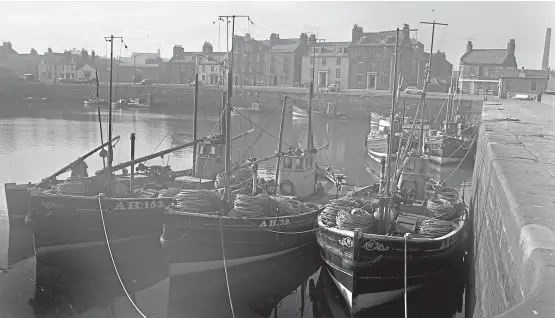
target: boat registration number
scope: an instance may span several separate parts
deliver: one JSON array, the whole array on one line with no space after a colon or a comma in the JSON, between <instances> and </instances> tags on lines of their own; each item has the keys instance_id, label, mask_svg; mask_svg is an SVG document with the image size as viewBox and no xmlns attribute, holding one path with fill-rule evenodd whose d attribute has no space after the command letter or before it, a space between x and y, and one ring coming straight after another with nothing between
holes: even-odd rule
<instances>
[{"instance_id":1,"label":"boat registration number","mask_svg":"<svg viewBox=\"0 0 555 318\"><path fill-rule=\"evenodd\" d=\"M162 209L166 207L163 200L146 200L142 201L120 201L113 210L130 210L151 209Z\"/></svg>"},{"instance_id":2,"label":"boat registration number","mask_svg":"<svg viewBox=\"0 0 555 318\"><path fill-rule=\"evenodd\" d=\"M260 227L268 228L269 227L273 227L286 226L291 224L290 220L286 218L284 219L279 219L265 220L260 223Z\"/></svg>"}]
</instances>

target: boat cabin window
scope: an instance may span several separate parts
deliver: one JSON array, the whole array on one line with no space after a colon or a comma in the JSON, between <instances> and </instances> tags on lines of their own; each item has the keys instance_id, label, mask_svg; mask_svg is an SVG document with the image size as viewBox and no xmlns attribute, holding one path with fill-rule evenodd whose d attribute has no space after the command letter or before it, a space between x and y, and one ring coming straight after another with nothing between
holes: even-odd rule
<instances>
[{"instance_id":1,"label":"boat cabin window","mask_svg":"<svg viewBox=\"0 0 555 318\"><path fill-rule=\"evenodd\" d=\"M292 168L292 160L293 162L292 158L289 157L285 157L283 161L283 168L293 169Z\"/></svg>"},{"instance_id":2,"label":"boat cabin window","mask_svg":"<svg viewBox=\"0 0 555 318\"><path fill-rule=\"evenodd\" d=\"M210 153L211 155L215 155L216 153L216 147L212 146L210 146Z\"/></svg>"},{"instance_id":3,"label":"boat cabin window","mask_svg":"<svg viewBox=\"0 0 555 318\"><path fill-rule=\"evenodd\" d=\"M301 171L304 170L304 158L296 158L296 163L295 170Z\"/></svg>"},{"instance_id":4,"label":"boat cabin window","mask_svg":"<svg viewBox=\"0 0 555 318\"><path fill-rule=\"evenodd\" d=\"M204 154L205 152L205 146L204 144L200 144L199 147L199 154Z\"/></svg>"}]
</instances>

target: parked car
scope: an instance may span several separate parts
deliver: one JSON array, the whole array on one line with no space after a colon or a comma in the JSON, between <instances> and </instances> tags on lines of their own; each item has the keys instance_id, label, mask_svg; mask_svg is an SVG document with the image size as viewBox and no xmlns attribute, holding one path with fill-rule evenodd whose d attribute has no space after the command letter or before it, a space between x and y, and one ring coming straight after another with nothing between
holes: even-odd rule
<instances>
[{"instance_id":1,"label":"parked car","mask_svg":"<svg viewBox=\"0 0 555 318\"><path fill-rule=\"evenodd\" d=\"M410 87L405 88L404 92L407 94L415 94L422 95L423 91L422 89L417 89L419 88L412 86L408 86Z\"/></svg>"},{"instance_id":2,"label":"parked car","mask_svg":"<svg viewBox=\"0 0 555 318\"><path fill-rule=\"evenodd\" d=\"M326 89L326 91L331 92L339 92L340 90L340 88L338 84L330 84Z\"/></svg>"},{"instance_id":3,"label":"parked car","mask_svg":"<svg viewBox=\"0 0 555 318\"><path fill-rule=\"evenodd\" d=\"M516 100L520 100L531 101L534 99L533 97L527 94L516 94L512 99Z\"/></svg>"},{"instance_id":4,"label":"parked car","mask_svg":"<svg viewBox=\"0 0 555 318\"><path fill-rule=\"evenodd\" d=\"M149 86L153 84L153 81L152 80L144 79L139 83L144 86Z\"/></svg>"},{"instance_id":5,"label":"parked car","mask_svg":"<svg viewBox=\"0 0 555 318\"><path fill-rule=\"evenodd\" d=\"M193 88L195 87L195 81L193 81L188 85ZM203 86L203 82L199 80L198 82L198 86L201 87Z\"/></svg>"}]
</instances>

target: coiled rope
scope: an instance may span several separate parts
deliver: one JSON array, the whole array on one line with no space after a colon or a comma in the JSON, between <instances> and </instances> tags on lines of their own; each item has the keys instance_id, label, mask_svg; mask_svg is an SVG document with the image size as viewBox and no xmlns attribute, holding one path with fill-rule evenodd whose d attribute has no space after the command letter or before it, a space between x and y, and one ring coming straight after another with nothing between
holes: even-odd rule
<instances>
[{"instance_id":1,"label":"coiled rope","mask_svg":"<svg viewBox=\"0 0 555 318\"><path fill-rule=\"evenodd\" d=\"M265 217L275 217L280 215L277 202L267 194L260 194L254 197L247 195L237 194L236 198L234 202L234 207L229 216L235 216L240 215L248 218Z\"/></svg>"},{"instance_id":2,"label":"coiled rope","mask_svg":"<svg viewBox=\"0 0 555 318\"><path fill-rule=\"evenodd\" d=\"M336 226L337 214L338 216L339 212L343 211L341 208L329 205L325 207L321 214L322 216L322 222L327 226L332 227Z\"/></svg>"},{"instance_id":3,"label":"coiled rope","mask_svg":"<svg viewBox=\"0 0 555 318\"><path fill-rule=\"evenodd\" d=\"M101 197L99 196L98 198L100 214L104 232L105 237L109 253L112 263L113 267L115 271L121 286L125 293L128 299L135 309L140 316L144 318L148 318L147 317L138 307L135 303L132 298L129 294L122 280L116 265L115 262L109 241L108 237L104 218L102 205L101 201Z\"/></svg>"},{"instance_id":4,"label":"coiled rope","mask_svg":"<svg viewBox=\"0 0 555 318\"><path fill-rule=\"evenodd\" d=\"M454 227L452 222L440 220L435 220L429 219L431 220L423 220L418 226L416 232L421 235L425 237L431 238L440 237L445 235L453 231Z\"/></svg>"},{"instance_id":5,"label":"coiled rope","mask_svg":"<svg viewBox=\"0 0 555 318\"><path fill-rule=\"evenodd\" d=\"M338 213L336 223L338 228L344 230L348 230L353 231L358 228L362 230L365 234L371 231L373 220L373 215L366 211L359 208L355 208L349 212L342 210Z\"/></svg>"},{"instance_id":6,"label":"coiled rope","mask_svg":"<svg viewBox=\"0 0 555 318\"><path fill-rule=\"evenodd\" d=\"M431 199L427 201L427 210L431 217L438 220L450 221L455 218L455 210L453 206L450 201L438 198L434 198L436 199Z\"/></svg>"},{"instance_id":7,"label":"coiled rope","mask_svg":"<svg viewBox=\"0 0 555 318\"><path fill-rule=\"evenodd\" d=\"M211 190L192 190L182 189L175 197L175 209L180 211L189 212L195 212L210 215L218 215L223 207L223 203L216 192Z\"/></svg>"},{"instance_id":8,"label":"coiled rope","mask_svg":"<svg viewBox=\"0 0 555 318\"><path fill-rule=\"evenodd\" d=\"M441 199L446 200L452 203L457 202L459 198L459 194L457 189L452 187L449 187L443 186L438 189L435 190L435 194L437 198Z\"/></svg>"}]
</instances>

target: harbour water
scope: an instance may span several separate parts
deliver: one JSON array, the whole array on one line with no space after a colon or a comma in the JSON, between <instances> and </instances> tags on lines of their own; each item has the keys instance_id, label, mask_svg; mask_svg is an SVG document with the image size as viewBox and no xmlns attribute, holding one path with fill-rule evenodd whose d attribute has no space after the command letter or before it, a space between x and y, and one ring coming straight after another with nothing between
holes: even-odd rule
<instances>
[{"instance_id":1,"label":"harbour water","mask_svg":"<svg viewBox=\"0 0 555 318\"><path fill-rule=\"evenodd\" d=\"M242 272L240 268L227 271L227 283L224 271L201 273L192 277L170 277L165 254L158 242L149 242L136 248L113 253L116 265L119 257L138 261L130 268L117 268L119 272L130 272L123 284L140 311L147 317L232 317L232 309L236 317L348 317L345 305L340 295L321 269L317 246L311 246L276 260L261 272ZM0 193L0 317L140 317L122 288L115 271L85 275L87 273L62 271L49 261L34 256L32 233L23 228L9 228L3 189ZM24 116L0 118L0 183L37 181L51 174L101 143L97 112L52 110L48 111L35 111ZM130 157L130 133L136 133L136 158L192 140L193 122L191 116L162 114L138 110L122 110L114 113L114 135L122 135L114 151L115 163L127 161ZM315 118L313 125L316 147L330 142L330 147L319 156L318 161L321 166L330 167L346 175L350 184L369 184L375 179L368 171L364 139L369 129L365 121L326 121ZM261 116L233 115L232 120L232 137L254 127L253 132L233 143L233 159L268 156L277 150L277 138L279 134L279 113ZM461 317L463 290L456 290L446 281L426 288L408 297L408 317ZM297 120L290 117L285 121L284 146L306 144L307 134L306 120ZM192 163L192 149L184 149L163 157L151 160L147 165L170 165L174 170L188 168ZM404 304L401 300L362 312L359 317L404 317ZM462 166L453 174L454 167L436 169L441 178L449 177L448 183L455 187L471 177L472 167ZM217 118L200 113L198 135L205 136L217 129ZM101 157L93 156L87 160L90 174L103 167ZM259 166L271 173L275 165L274 159ZM102 111L104 137L107 141L107 113Z\"/></svg>"}]
</instances>

